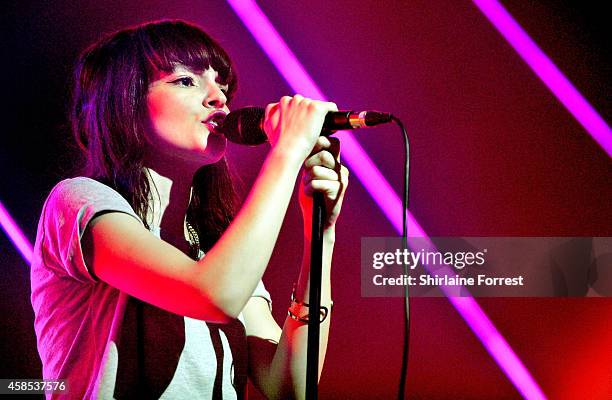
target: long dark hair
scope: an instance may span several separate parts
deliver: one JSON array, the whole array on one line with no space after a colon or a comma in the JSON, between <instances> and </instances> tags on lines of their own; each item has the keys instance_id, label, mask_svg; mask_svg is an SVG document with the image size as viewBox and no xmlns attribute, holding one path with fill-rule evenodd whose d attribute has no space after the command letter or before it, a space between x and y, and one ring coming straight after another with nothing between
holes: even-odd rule
<instances>
[{"instance_id":1,"label":"long dark hair","mask_svg":"<svg viewBox=\"0 0 612 400\"><path fill-rule=\"evenodd\" d=\"M227 98L231 99L236 87L236 78L228 55L215 41L198 27L186 22L174 19L147 23L113 33L93 44L82 53L76 66L70 117L73 132L84 159L82 174L109 185L125 197L148 229L151 189L144 165L145 148L144 127L148 87L156 71L172 72L178 63L199 74L210 67L218 71L220 82L229 86ZM202 249L208 250L229 224L235 212L237 199L226 160L225 156L219 162L199 168L194 177L192 198L186 217L198 232Z\"/></svg>"}]
</instances>

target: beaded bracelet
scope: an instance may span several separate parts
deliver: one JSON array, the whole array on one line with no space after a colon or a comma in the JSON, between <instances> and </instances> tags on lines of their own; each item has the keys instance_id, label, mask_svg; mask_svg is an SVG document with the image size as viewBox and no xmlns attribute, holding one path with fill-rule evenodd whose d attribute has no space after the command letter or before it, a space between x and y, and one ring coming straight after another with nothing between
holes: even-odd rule
<instances>
[{"instance_id":1,"label":"beaded bracelet","mask_svg":"<svg viewBox=\"0 0 612 400\"><path fill-rule=\"evenodd\" d=\"M301 311L304 307L308 308L310 304L303 302L297 301L295 297L296 285L294 285L291 296L291 304L288 310L288 316L297 321L308 323L309 319L309 311L305 315L301 315ZM326 319L330 311L333 307L333 300L332 300L329 309L323 306L319 307L320 319L321 324Z\"/></svg>"}]
</instances>

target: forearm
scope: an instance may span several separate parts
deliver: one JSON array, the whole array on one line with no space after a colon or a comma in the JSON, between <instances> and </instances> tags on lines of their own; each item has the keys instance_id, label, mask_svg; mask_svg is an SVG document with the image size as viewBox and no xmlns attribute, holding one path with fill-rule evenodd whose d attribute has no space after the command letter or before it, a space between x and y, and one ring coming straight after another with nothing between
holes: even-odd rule
<instances>
[{"instance_id":1,"label":"forearm","mask_svg":"<svg viewBox=\"0 0 612 400\"><path fill-rule=\"evenodd\" d=\"M283 398L304 398L306 382L306 372L308 329L307 323L295 320L291 317L287 317L283 326L281 338L277 347L270 369L270 375L275 391L272 397ZM319 364L318 368L320 377L325 357L331 318L331 293L330 274L335 235L333 228L325 230L324 237L321 291L321 305L329 309L327 317L320 325L319 358ZM306 237L304 243L304 251L301 270L296 286L295 296L297 301L310 303L310 240ZM310 310L310 318L317 318L320 313L316 310Z\"/></svg>"},{"instance_id":2,"label":"forearm","mask_svg":"<svg viewBox=\"0 0 612 400\"><path fill-rule=\"evenodd\" d=\"M323 239L322 279L321 296L321 305L326 306L331 300L331 290L330 277L331 265L335 240L335 229L332 227L324 230ZM302 260L300 272L296 286L296 290L295 295L297 300L309 303L310 293L310 281L311 245L310 234L304 236L304 244Z\"/></svg>"},{"instance_id":3,"label":"forearm","mask_svg":"<svg viewBox=\"0 0 612 400\"><path fill-rule=\"evenodd\" d=\"M324 118L328 111L337 109L336 104L314 101L297 95L292 98L287 96L280 99L279 103L270 104L266 109L266 116L263 125L273 149L264 166L244 206L226 232L205 258L213 258L214 261L203 261L208 265L200 274L203 286L218 302L218 306L230 316L237 316L244 307L267 265L280 230L299 170L304 160L312 151L320 135Z\"/></svg>"},{"instance_id":4,"label":"forearm","mask_svg":"<svg viewBox=\"0 0 612 400\"><path fill-rule=\"evenodd\" d=\"M290 159L291 156L273 149L268 156L256 181L243 206L224 234L203 259L199 261L200 267L196 277L200 285L225 313L231 316L237 316L247 302L258 282L261 278L269 261L283 221L299 169L301 161Z\"/></svg>"}]
</instances>

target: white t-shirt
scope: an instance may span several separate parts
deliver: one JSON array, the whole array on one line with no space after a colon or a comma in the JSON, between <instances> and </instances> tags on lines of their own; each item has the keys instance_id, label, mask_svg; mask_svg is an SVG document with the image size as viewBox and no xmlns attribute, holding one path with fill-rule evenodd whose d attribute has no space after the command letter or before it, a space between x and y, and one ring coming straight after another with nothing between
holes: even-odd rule
<instances>
[{"instance_id":1,"label":"white t-shirt","mask_svg":"<svg viewBox=\"0 0 612 400\"><path fill-rule=\"evenodd\" d=\"M214 324L177 315L140 301L99 280L92 275L84 263L80 240L87 225L98 213L106 211L123 212L141 221L126 200L113 189L92 179L80 177L62 181L56 185L45 202L39 224L31 269L32 303L34 310L38 350L43 364L43 378L48 379L67 379L67 393L48 395L48 398L102 399L139 397L171 399L186 399L239 398L244 396L246 388L247 356L243 316L229 324ZM270 297L261 280L252 296L264 297L271 304ZM159 235L159 229L151 228L152 232Z\"/></svg>"}]
</instances>

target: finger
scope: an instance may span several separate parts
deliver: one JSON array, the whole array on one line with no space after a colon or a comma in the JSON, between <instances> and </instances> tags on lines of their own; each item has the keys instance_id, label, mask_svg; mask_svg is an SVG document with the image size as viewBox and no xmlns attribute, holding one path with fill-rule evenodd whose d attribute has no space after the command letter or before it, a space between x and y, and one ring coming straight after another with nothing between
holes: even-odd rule
<instances>
[{"instance_id":1,"label":"finger","mask_svg":"<svg viewBox=\"0 0 612 400\"><path fill-rule=\"evenodd\" d=\"M275 110L279 108L279 103L277 102L273 103L271 103L266 106L265 111L265 118L268 118L271 113Z\"/></svg>"},{"instance_id":2,"label":"finger","mask_svg":"<svg viewBox=\"0 0 612 400\"><path fill-rule=\"evenodd\" d=\"M340 181L340 175L335 171L331 169L321 166L315 166L310 169L306 169L303 175L303 183L306 185L309 181L316 180L321 180Z\"/></svg>"},{"instance_id":3,"label":"finger","mask_svg":"<svg viewBox=\"0 0 612 400\"><path fill-rule=\"evenodd\" d=\"M307 169L314 167L316 165L320 165L332 169L336 169L337 163L336 159L334 157L330 152L326 150L322 150L312 155L305 160L304 167Z\"/></svg>"},{"instance_id":4,"label":"finger","mask_svg":"<svg viewBox=\"0 0 612 400\"><path fill-rule=\"evenodd\" d=\"M325 105L328 110L333 112L338 111L338 109L337 105L333 102L324 102Z\"/></svg>"},{"instance_id":5,"label":"finger","mask_svg":"<svg viewBox=\"0 0 612 400\"><path fill-rule=\"evenodd\" d=\"M338 181L320 180L311 180L308 184L304 186L304 193L309 196L312 196L314 192L319 192L323 193L326 198L333 201L337 199L342 184Z\"/></svg>"},{"instance_id":6,"label":"finger","mask_svg":"<svg viewBox=\"0 0 612 400\"><path fill-rule=\"evenodd\" d=\"M279 102L281 111L283 112L287 112L286 111L291 105L294 101L292 97L288 96L284 96L280 98Z\"/></svg>"},{"instance_id":7,"label":"finger","mask_svg":"<svg viewBox=\"0 0 612 400\"><path fill-rule=\"evenodd\" d=\"M311 154L312 155L324 149L327 149L331 147L331 145L330 138L324 136L320 136L315 144L315 145Z\"/></svg>"},{"instance_id":8,"label":"finger","mask_svg":"<svg viewBox=\"0 0 612 400\"><path fill-rule=\"evenodd\" d=\"M344 165L341 165L340 170L340 180L343 186L345 187L347 186L349 182L349 178L350 172Z\"/></svg>"}]
</instances>

